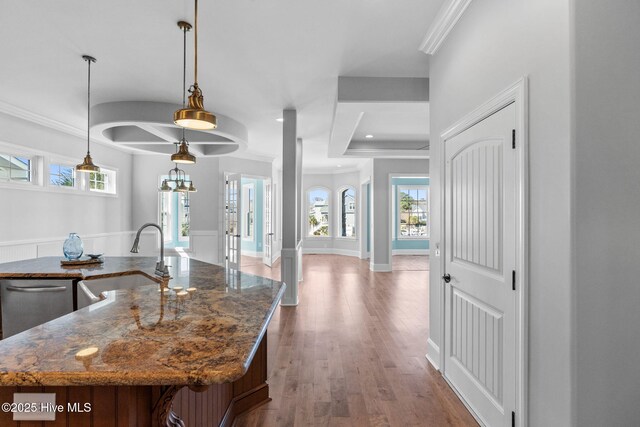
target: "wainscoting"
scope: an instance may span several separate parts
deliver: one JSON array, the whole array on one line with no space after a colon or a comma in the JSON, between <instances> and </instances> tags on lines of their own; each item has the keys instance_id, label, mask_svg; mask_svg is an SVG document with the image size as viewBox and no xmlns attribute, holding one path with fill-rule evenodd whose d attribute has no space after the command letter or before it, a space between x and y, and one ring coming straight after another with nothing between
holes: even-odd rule
<instances>
[{"instance_id":1,"label":"wainscoting","mask_svg":"<svg viewBox=\"0 0 640 427\"><path fill-rule=\"evenodd\" d=\"M0 263L50 256L62 256L62 247L67 236L16 241L0 242ZM137 231L120 231L122 232L105 233L86 235L81 235L85 253L101 253L107 256L125 256L130 255L130 250ZM191 231L191 248L184 250L167 249L165 253L178 253L206 262L219 264L218 249L218 231ZM155 231L146 230L141 234L140 247L140 256L157 256L159 252L158 235Z\"/></svg>"}]
</instances>

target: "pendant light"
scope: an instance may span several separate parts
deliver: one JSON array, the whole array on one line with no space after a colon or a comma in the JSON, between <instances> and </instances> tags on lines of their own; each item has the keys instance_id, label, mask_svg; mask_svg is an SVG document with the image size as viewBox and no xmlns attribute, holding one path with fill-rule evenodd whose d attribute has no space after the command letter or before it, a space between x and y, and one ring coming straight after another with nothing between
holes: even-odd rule
<instances>
[{"instance_id":1,"label":"pendant light","mask_svg":"<svg viewBox=\"0 0 640 427\"><path fill-rule=\"evenodd\" d=\"M87 62L88 68L88 79L87 102L87 153L83 161L83 163L76 166L76 171L89 173L93 172L95 173L100 171L100 168L98 166L94 165L90 154L90 89L91 85L90 72L91 63L95 63L96 59L93 57L87 55L83 55L82 58Z\"/></svg>"},{"instance_id":2,"label":"pendant light","mask_svg":"<svg viewBox=\"0 0 640 427\"><path fill-rule=\"evenodd\" d=\"M178 145L177 152L171 156L171 160L176 163L191 164L196 163L196 157L188 151L188 143L185 137L185 129L183 126L182 131L182 137ZM182 103L183 109L178 111L183 111L185 106L186 80L186 33L193 27L187 22L183 21L179 21L178 26L183 32L183 87L182 91L183 95Z\"/></svg>"},{"instance_id":3,"label":"pendant light","mask_svg":"<svg viewBox=\"0 0 640 427\"><path fill-rule=\"evenodd\" d=\"M184 170L178 168L178 164L176 164L174 168L169 171L168 178L163 180L161 186L158 190L160 192L179 192L186 193L197 192L196 188L193 184L192 180L187 179Z\"/></svg>"},{"instance_id":4,"label":"pendant light","mask_svg":"<svg viewBox=\"0 0 640 427\"><path fill-rule=\"evenodd\" d=\"M202 92L198 85L198 53L197 49L198 23L198 0L195 0L195 15L194 19L195 23L194 46L194 83L189 89L189 103L188 108L184 107L174 113L174 123L179 126L190 129L197 130L209 130L217 128L216 116L204 109Z\"/></svg>"}]
</instances>

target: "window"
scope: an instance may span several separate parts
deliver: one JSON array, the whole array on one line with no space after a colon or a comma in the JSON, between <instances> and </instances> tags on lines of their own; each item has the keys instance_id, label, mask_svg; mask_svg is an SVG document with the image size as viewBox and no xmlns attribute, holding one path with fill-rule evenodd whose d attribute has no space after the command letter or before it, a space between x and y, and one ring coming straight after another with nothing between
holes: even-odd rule
<instances>
[{"instance_id":1,"label":"window","mask_svg":"<svg viewBox=\"0 0 640 427\"><path fill-rule=\"evenodd\" d=\"M325 189L317 188L309 190L308 195L308 236L313 237L326 237L330 236L329 223L329 191Z\"/></svg>"},{"instance_id":2,"label":"window","mask_svg":"<svg viewBox=\"0 0 640 427\"><path fill-rule=\"evenodd\" d=\"M243 238L247 240L254 240L255 230L255 186L252 182L247 184L243 184L242 189L242 196L243 200L242 202L243 224Z\"/></svg>"},{"instance_id":3,"label":"window","mask_svg":"<svg viewBox=\"0 0 640 427\"><path fill-rule=\"evenodd\" d=\"M75 186L75 168L71 166L56 164L49 164L49 181L50 185L54 186L74 188Z\"/></svg>"},{"instance_id":4,"label":"window","mask_svg":"<svg viewBox=\"0 0 640 427\"><path fill-rule=\"evenodd\" d=\"M354 238L356 236L355 189L352 187L347 187L339 192L340 220L340 236Z\"/></svg>"},{"instance_id":5,"label":"window","mask_svg":"<svg viewBox=\"0 0 640 427\"><path fill-rule=\"evenodd\" d=\"M32 178L32 162L31 158L25 157L6 155L8 154L0 154L0 181L15 182L31 182Z\"/></svg>"},{"instance_id":6,"label":"window","mask_svg":"<svg viewBox=\"0 0 640 427\"><path fill-rule=\"evenodd\" d=\"M101 168L100 172L93 172L89 173L89 190L95 192L99 192L112 194L116 194L116 172L114 171L103 168Z\"/></svg>"},{"instance_id":7,"label":"window","mask_svg":"<svg viewBox=\"0 0 640 427\"><path fill-rule=\"evenodd\" d=\"M159 192L159 209L160 223L164 236L164 246L172 248L180 247L181 248L189 248L190 224L190 204L189 193L177 192Z\"/></svg>"},{"instance_id":8,"label":"window","mask_svg":"<svg viewBox=\"0 0 640 427\"><path fill-rule=\"evenodd\" d=\"M398 190L397 197L398 205L399 234L398 238L402 239L409 238L419 238L423 239L429 237L429 227L428 220L429 216L428 205L428 186L398 186Z\"/></svg>"}]
</instances>

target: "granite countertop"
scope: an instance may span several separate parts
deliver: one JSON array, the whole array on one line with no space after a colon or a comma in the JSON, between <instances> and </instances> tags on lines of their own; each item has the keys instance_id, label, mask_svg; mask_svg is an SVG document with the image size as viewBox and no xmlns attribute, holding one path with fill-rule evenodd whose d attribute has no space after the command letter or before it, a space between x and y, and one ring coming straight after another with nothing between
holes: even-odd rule
<instances>
[{"instance_id":1,"label":"granite countertop","mask_svg":"<svg viewBox=\"0 0 640 427\"><path fill-rule=\"evenodd\" d=\"M252 275L228 271L218 266L187 258L165 257L172 275L169 286L196 287L196 291L179 298L174 291L161 293L157 284L141 286L131 290L108 291L105 300L0 341L0 385L35 385L58 386L83 385L206 385L233 381L245 374L285 288L284 283ZM58 256L0 264L0 278L49 278L91 279L141 274L156 281L162 280L153 274L157 258L141 257L107 257L102 265L86 269L60 267ZM96 348L94 356L82 357L77 353L88 348Z\"/></svg>"}]
</instances>

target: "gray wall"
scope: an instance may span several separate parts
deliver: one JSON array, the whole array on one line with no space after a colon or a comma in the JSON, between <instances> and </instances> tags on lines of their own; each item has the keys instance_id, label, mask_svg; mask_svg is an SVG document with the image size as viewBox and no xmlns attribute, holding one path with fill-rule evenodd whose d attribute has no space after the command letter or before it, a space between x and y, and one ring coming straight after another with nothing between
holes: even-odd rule
<instances>
[{"instance_id":1,"label":"gray wall","mask_svg":"<svg viewBox=\"0 0 640 427\"><path fill-rule=\"evenodd\" d=\"M90 149L95 164L118 169L118 197L94 194L83 191L59 191L43 189L35 191L9 188L0 188L0 242L21 240L55 238L64 237L70 232L77 232L80 236L92 234L111 233L131 230L131 181L132 155L93 142ZM0 114L0 142L30 149L41 155L69 160L73 163L80 163L86 152L86 140L17 118ZM44 175L48 180L48 170Z\"/></svg>"},{"instance_id":2,"label":"gray wall","mask_svg":"<svg viewBox=\"0 0 640 427\"><path fill-rule=\"evenodd\" d=\"M531 426L571 426L571 289L570 248L571 234L570 211L570 36L569 0L506 1L502 0L474 0L440 49L430 60L431 123L432 211L430 293L430 339L440 346L439 302L441 287L440 259L435 257L435 244L441 240L440 217L440 134L462 117L525 75L529 75L530 163L530 218L529 351L529 421ZM589 244L595 249L597 239L592 239Z\"/></svg>"},{"instance_id":3,"label":"gray wall","mask_svg":"<svg viewBox=\"0 0 640 427\"><path fill-rule=\"evenodd\" d=\"M191 230L203 231L208 230L217 230L219 213L218 208L219 184L219 159L214 157L198 158L196 165L184 165L180 166L193 181L199 191L190 195ZM134 169L133 176L136 184L133 190L133 224L136 229L146 222L158 222L158 196L159 176L168 175L169 170L175 166L167 155L137 154L134 157Z\"/></svg>"},{"instance_id":4,"label":"gray wall","mask_svg":"<svg viewBox=\"0 0 640 427\"><path fill-rule=\"evenodd\" d=\"M429 176L430 161L425 159L412 160L406 159L374 159L372 169L372 198L371 209L372 213L371 262L374 266L391 266L390 240L391 226L390 207L392 200L390 192L390 183L389 178L391 173L400 177L403 174L422 174Z\"/></svg>"},{"instance_id":5,"label":"gray wall","mask_svg":"<svg viewBox=\"0 0 640 427\"><path fill-rule=\"evenodd\" d=\"M640 82L638 75L640 68L640 2L633 0L611 2L603 0L574 1L575 21L574 32L575 48L574 87L575 103L574 178L573 182L574 198L573 216L575 227L574 261L576 290L576 363L577 426L625 426L638 425L640 418L640 370L637 363L640 350L640 244L640 223L638 216L640 205Z\"/></svg>"},{"instance_id":6,"label":"gray wall","mask_svg":"<svg viewBox=\"0 0 640 427\"><path fill-rule=\"evenodd\" d=\"M214 242L208 238L203 240L196 251L199 258L209 262L220 262L224 249L224 173L240 173L252 176L272 177L271 163L225 156L226 157L199 157L195 165L184 165L180 167L193 181L199 192L190 194L191 206L190 210L191 218L191 229L193 234L216 232L218 241ZM149 221L158 222L158 193L159 177L167 174L174 165L167 156L150 154L135 154L134 159L134 179L136 183L133 193L133 222L135 228Z\"/></svg>"}]
</instances>

